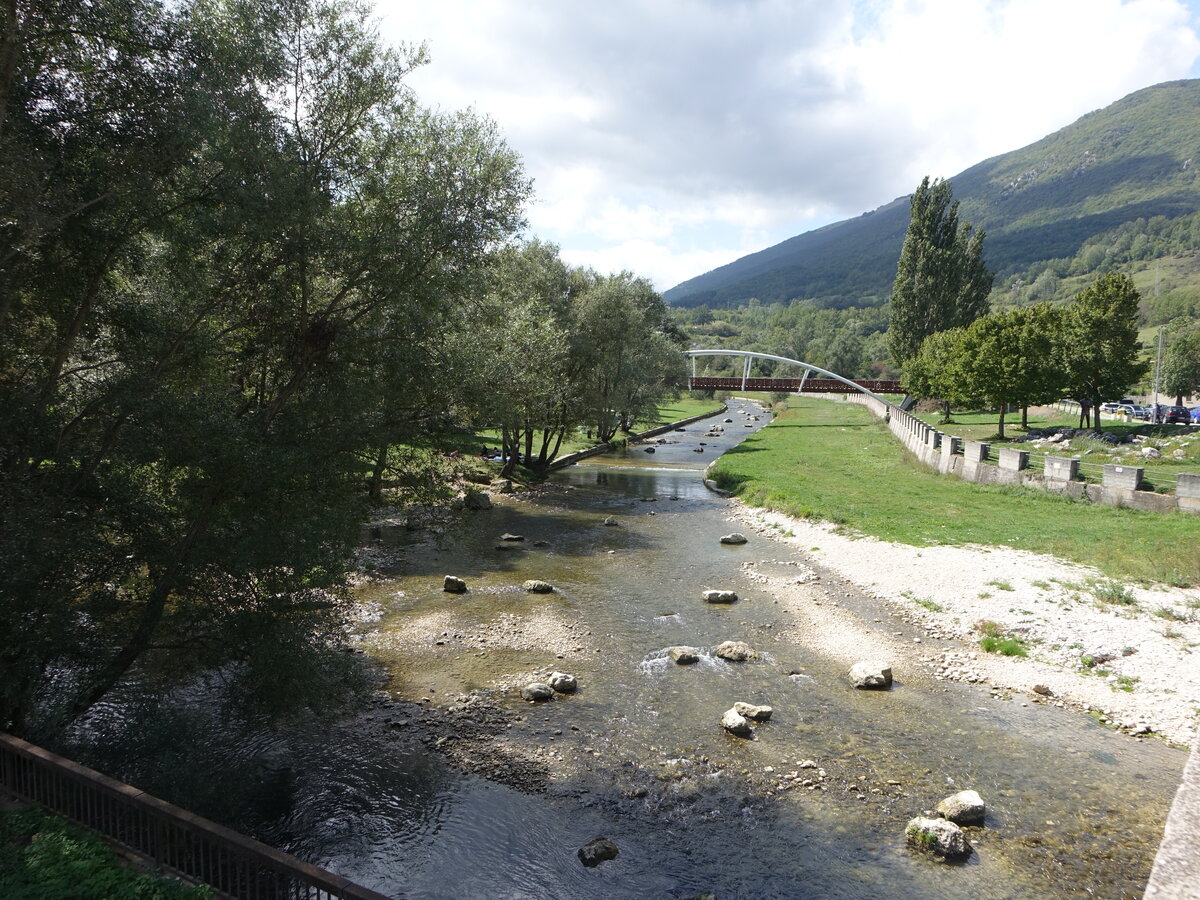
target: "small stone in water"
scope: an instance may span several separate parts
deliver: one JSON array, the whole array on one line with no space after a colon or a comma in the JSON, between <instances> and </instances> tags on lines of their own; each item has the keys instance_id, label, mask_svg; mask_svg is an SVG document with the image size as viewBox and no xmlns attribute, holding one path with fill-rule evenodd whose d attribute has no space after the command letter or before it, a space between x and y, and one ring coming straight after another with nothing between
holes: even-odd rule
<instances>
[{"instance_id":1,"label":"small stone in water","mask_svg":"<svg viewBox=\"0 0 1200 900\"><path fill-rule=\"evenodd\" d=\"M613 842L603 837L599 837L578 849L578 856L583 865L587 867L594 867L605 861L613 859L617 857L619 850Z\"/></svg>"}]
</instances>

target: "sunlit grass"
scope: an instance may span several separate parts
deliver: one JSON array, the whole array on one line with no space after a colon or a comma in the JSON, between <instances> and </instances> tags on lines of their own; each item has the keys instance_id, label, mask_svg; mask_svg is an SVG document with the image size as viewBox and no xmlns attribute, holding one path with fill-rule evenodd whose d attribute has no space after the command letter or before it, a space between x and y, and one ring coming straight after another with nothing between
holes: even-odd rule
<instances>
[{"instance_id":1,"label":"sunlit grass","mask_svg":"<svg viewBox=\"0 0 1200 900\"><path fill-rule=\"evenodd\" d=\"M934 472L913 459L880 421L862 407L808 398L791 398L788 410L773 423L718 460L711 477L751 504L835 523L847 530L914 545L951 544L1003 545L1044 553L1096 566L1111 577L1182 585L1200 583L1200 556L1180 549L1200 545L1200 517L1179 513L1161 514L1089 504L1031 488L972 484Z\"/></svg>"}]
</instances>

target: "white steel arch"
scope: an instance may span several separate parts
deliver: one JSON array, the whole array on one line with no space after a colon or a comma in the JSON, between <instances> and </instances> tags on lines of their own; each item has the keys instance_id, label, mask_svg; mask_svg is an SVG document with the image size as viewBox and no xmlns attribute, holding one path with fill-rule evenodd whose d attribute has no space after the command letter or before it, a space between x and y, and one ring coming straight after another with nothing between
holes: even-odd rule
<instances>
[{"instance_id":1,"label":"white steel arch","mask_svg":"<svg viewBox=\"0 0 1200 900\"><path fill-rule=\"evenodd\" d=\"M758 352L721 349L684 350L684 354L692 359L692 376L696 378L695 359L700 356L720 356L727 355L743 357L745 361L742 379L742 390L746 390L746 383L749 376L752 359L763 359L795 365L805 369L801 382L801 388L811 372L816 372L839 381L854 389L870 396L889 406L895 406L891 402L861 385L830 371L802 361Z\"/></svg>"}]
</instances>

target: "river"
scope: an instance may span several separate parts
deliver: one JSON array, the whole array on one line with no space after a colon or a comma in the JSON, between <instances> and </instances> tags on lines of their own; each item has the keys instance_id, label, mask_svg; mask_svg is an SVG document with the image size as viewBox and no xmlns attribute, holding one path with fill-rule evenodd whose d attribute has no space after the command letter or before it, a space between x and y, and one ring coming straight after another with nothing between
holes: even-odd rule
<instances>
[{"instance_id":1,"label":"river","mask_svg":"<svg viewBox=\"0 0 1200 900\"><path fill-rule=\"evenodd\" d=\"M727 414L667 435L652 455L637 447L558 472L542 490L505 498L489 511L464 512L442 533L416 542L403 530L378 536L394 553L396 573L360 589L365 616L354 628L357 645L386 668L388 700L330 734L247 734L235 747L259 773L261 810L253 830L284 848L391 896L410 898L878 898L1140 898L1184 759L1182 751L1112 732L1079 712L991 697L986 686L933 681L927 673L899 671L890 692L855 691L847 682L845 661L824 656L787 637L787 614L746 566L807 570L803 553L752 533L746 546L722 546L718 537L735 529L727 501L704 489L701 468L770 418L745 401L733 401ZM985 827L968 829L975 852L962 864L948 865L904 846L903 825L953 792L976 789L990 806ZM774 715L747 740L724 733L720 715L737 700L773 706ZM537 705L520 700L519 687L552 669L576 674L580 691ZM613 840L620 855L592 869L581 865L575 850L599 835ZM714 657L710 648L728 639L744 640L761 653L757 660L734 664ZM855 600L867 626L896 633L912 626ZM676 666L665 654L675 644L698 648L700 663ZM734 589L738 603L712 606L701 599L705 588ZM446 573L465 578L470 592L454 596L441 590ZM542 596L521 589L525 579L545 579L556 591ZM713 422L724 425L723 437L705 436Z\"/></svg>"}]
</instances>

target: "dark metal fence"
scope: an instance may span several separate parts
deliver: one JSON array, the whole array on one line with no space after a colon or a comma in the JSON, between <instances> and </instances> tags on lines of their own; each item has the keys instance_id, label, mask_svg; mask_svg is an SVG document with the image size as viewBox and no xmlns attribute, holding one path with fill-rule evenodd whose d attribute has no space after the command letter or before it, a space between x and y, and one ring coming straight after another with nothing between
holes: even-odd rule
<instances>
[{"instance_id":1,"label":"dark metal fence","mask_svg":"<svg viewBox=\"0 0 1200 900\"><path fill-rule=\"evenodd\" d=\"M223 894L249 900L389 900L385 896L140 791L135 788L0 731L0 786L19 799L39 804L157 863L161 868L211 886Z\"/></svg>"}]
</instances>

